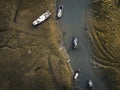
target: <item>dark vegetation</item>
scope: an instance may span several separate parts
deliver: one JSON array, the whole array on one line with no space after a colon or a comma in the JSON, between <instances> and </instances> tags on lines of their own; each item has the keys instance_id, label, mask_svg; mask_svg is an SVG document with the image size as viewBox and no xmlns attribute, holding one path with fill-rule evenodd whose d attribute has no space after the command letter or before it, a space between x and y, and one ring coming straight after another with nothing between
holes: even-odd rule
<instances>
[{"instance_id":1,"label":"dark vegetation","mask_svg":"<svg viewBox=\"0 0 120 90\"><path fill-rule=\"evenodd\" d=\"M93 50L95 54L94 58L96 62L96 65L99 66L99 69L102 70L102 73L100 77L104 79L106 83L109 88L109 90L120 90L120 0L91 0L92 2L91 7L93 8L89 11L91 11L91 16L89 20L90 24L89 23L90 29L91 39L93 42Z\"/></svg>"},{"instance_id":2,"label":"dark vegetation","mask_svg":"<svg viewBox=\"0 0 120 90\"><path fill-rule=\"evenodd\" d=\"M61 38L60 32L58 31L57 26L55 20L55 1L53 0L0 0L0 53L0 90L64 90L70 90L71 88L71 72L67 62L67 58L65 54L63 48L62 50L58 49L60 48ZM32 24L33 20L34 20L48 9L51 11L52 15L50 18L38 26L33 28Z\"/></svg>"}]
</instances>

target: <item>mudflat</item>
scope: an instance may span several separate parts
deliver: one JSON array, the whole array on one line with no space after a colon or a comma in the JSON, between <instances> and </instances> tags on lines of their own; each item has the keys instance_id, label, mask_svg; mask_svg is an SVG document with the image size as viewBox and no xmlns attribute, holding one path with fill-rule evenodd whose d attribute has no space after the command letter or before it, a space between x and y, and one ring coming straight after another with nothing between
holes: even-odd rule
<instances>
[{"instance_id":1,"label":"mudflat","mask_svg":"<svg viewBox=\"0 0 120 90\"><path fill-rule=\"evenodd\" d=\"M71 88L71 72L67 62L67 57L63 49L60 49L61 37L61 35L58 29L56 22L55 0L0 0L0 18L1 22L0 29L0 90L59 90L66 89L70 90ZM36 27L32 26L32 22L48 9L49 9L52 14L46 21L37 26Z\"/></svg>"},{"instance_id":2,"label":"mudflat","mask_svg":"<svg viewBox=\"0 0 120 90\"><path fill-rule=\"evenodd\" d=\"M95 56L93 56L95 61L94 64L96 66L102 71L100 72L95 71L100 74L97 75L104 80L109 88L109 90L119 90L120 88L120 78L119 80L120 74L120 47L120 28L119 30L120 26L119 24L120 20L120 4L119 0L90 0L92 1L91 6L91 11L90 9L91 17L89 19L89 24L91 39L93 41L92 43L93 49Z\"/></svg>"}]
</instances>

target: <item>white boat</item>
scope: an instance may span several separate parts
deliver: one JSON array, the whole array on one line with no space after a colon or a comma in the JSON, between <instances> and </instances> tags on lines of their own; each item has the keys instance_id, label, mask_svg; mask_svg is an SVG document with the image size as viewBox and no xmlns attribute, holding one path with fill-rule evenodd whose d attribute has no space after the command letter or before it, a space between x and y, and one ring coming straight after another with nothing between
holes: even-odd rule
<instances>
[{"instance_id":1,"label":"white boat","mask_svg":"<svg viewBox=\"0 0 120 90\"><path fill-rule=\"evenodd\" d=\"M44 21L49 17L50 17L51 14L49 10L48 10L40 16L39 15L39 19L38 17L37 19L33 21L33 24L34 26L39 24Z\"/></svg>"},{"instance_id":2,"label":"white boat","mask_svg":"<svg viewBox=\"0 0 120 90\"><path fill-rule=\"evenodd\" d=\"M74 75L73 79L74 77L74 80L77 80L79 76L80 72L80 69L79 69L75 71Z\"/></svg>"},{"instance_id":3,"label":"white boat","mask_svg":"<svg viewBox=\"0 0 120 90\"><path fill-rule=\"evenodd\" d=\"M88 80L88 85L90 90L95 90L95 88L92 80Z\"/></svg>"},{"instance_id":4,"label":"white boat","mask_svg":"<svg viewBox=\"0 0 120 90\"><path fill-rule=\"evenodd\" d=\"M78 41L77 37L74 37L73 40L73 48L77 48L78 46Z\"/></svg>"},{"instance_id":5,"label":"white boat","mask_svg":"<svg viewBox=\"0 0 120 90\"><path fill-rule=\"evenodd\" d=\"M58 19L59 18L62 16L63 10L63 5L59 5L57 15Z\"/></svg>"}]
</instances>

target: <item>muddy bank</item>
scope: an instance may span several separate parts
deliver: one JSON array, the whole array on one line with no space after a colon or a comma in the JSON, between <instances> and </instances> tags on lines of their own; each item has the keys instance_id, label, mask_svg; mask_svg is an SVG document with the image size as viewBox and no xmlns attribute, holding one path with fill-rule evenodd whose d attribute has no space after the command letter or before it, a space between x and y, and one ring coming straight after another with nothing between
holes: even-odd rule
<instances>
[{"instance_id":1,"label":"muddy bank","mask_svg":"<svg viewBox=\"0 0 120 90\"><path fill-rule=\"evenodd\" d=\"M105 80L106 83L109 88L109 90L119 90L120 88L120 79L119 81L120 73L120 52L119 54L120 48L119 49L120 45L120 26L119 24L120 20L120 12L119 1L117 0L92 0L91 7L90 11L91 17L89 17L89 24L91 39L93 41L92 43L93 49L95 56L93 56L95 61L94 65L98 67L101 71L101 74L99 71L99 77Z\"/></svg>"},{"instance_id":2,"label":"muddy bank","mask_svg":"<svg viewBox=\"0 0 120 90\"><path fill-rule=\"evenodd\" d=\"M64 50L60 49L61 37L60 32L58 31L55 19L55 1L53 0L22 0L1 0L0 3L0 15L1 22L0 31L0 81L1 79L0 85L0 89L3 90L47 90L49 89L54 90L71 89L71 72L67 63L68 58L65 54ZM32 24L33 20L34 20L40 15L46 11L48 8L52 13L51 17L37 27L33 27Z\"/></svg>"}]
</instances>

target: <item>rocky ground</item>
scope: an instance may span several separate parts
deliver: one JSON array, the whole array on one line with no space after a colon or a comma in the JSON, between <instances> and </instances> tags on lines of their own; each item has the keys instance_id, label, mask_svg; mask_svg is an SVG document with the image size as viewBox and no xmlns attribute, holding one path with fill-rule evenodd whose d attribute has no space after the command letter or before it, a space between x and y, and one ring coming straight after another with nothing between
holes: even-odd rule
<instances>
[{"instance_id":1,"label":"rocky ground","mask_svg":"<svg viewBox=\"0 0 120 90\"><path fill-rule=\"evenodd\" d=\"M120 88L120 1L118 0L90 0L92 1L90 13L91 15L91 17L89 17L89 22L90 32L92 43L93 49L95 56L93 56L95 60L96 63L93 63L101 70L101 74L99 71L99 77L105 80L106 83L109 88L109 90L119 90ZM97 71L96 73L98 73Z\"/></svg>"},{"instance_id":2,"label":"rocky ground","mask_svg":"<svg viewBox=\"0 0 120 90\"><path fill-rule=\"evenodd\" d=\"M66 90L70 90L71 88L71 72L67 62L67 58L65 54L63 49L60 49L61 37L60 33L57 28L57 25L55 21L56 17L55 16L55 0L0 0L0 21L1 19L0 26L0 90L62 90L62 89ZM34 20L48 9L50 10L52 14L51 17L37 27L33 27L32 24L33 20Z\"/></svg>"}]
</instances>

